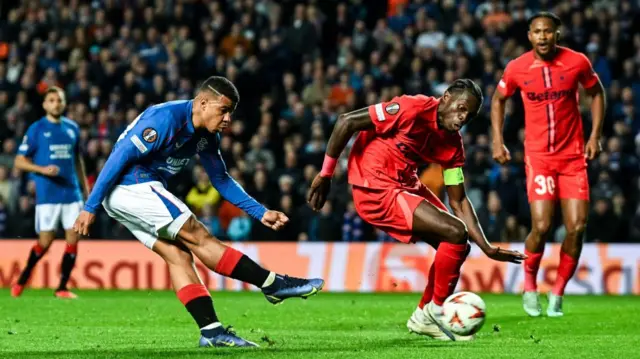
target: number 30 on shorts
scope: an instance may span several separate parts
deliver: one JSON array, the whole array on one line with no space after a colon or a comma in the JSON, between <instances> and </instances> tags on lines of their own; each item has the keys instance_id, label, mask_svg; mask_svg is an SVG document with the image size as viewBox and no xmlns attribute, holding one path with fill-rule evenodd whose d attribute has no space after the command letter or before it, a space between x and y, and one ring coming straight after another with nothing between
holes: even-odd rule
<instances>
[{"instance_id":1,"label":"number 30 on shorts","mask_svg":"<svg viewBox=\"0 0 640 359\"><path fill-rule=\"evenodd\" d=\"M537 175L534 179L534 182L538 185L534 190L538 195L551 194L553 195L555 191L555 182L553 177L541 175Z\"/></svg>"}]
</instances>

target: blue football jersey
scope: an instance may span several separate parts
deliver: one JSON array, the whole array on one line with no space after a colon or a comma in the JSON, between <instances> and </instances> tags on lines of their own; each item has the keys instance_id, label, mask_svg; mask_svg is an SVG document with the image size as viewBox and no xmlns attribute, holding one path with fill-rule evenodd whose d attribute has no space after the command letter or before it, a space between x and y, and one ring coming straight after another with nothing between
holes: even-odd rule
<instances>
[{"instance_id":1,"label":"blue football jersey","mask_svg":"<svg viewBox=\"0 0 640 359\"><path fill-rule=\"evenodd\" d=\"M59 167L59 174L54 177L50 177L35 173L30 173L29 177L35 181L36 187L36 204L61 204L77 202L82 200L82 194L76 171L76 157L79 153L79 128L77 124L68 118L62 117L60 123L54 123L44 117L31 125L28 129L19 148L18 154L30 158L34 164L41 166L55 165Z\"/></svg>"},{"instance_id":2,"label":"blue football jersey","mask_svg":"<svg viewBox=\"0 0 640 359\"><path fill-rule=\"evenodd\" d=\"M214 186L223 197L245 211L254 218L261 219L266 209L247 194L227 172L226 167L219 150L220 136L204 130L195 130L192 118L193 100L187 101L172 101L149 107L132 122L119 137L103 169L100 174L84 208L93 214L114 185L130 185L154 181L158 181L166 185L168 179L186 167L195 155L199 156L201 162Z\"/></svg>"}]
</instances>

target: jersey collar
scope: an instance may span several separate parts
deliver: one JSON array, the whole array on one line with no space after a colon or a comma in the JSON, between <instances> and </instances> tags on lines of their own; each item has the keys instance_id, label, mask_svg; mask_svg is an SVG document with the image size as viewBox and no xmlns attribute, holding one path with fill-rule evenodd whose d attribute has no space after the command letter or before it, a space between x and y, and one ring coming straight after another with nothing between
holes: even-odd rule
<instances>
[{"instance_id":1,"label":"jersey collar","mask_svg":"<svg viewBox=\"0 0 640 359\"><path fill-rule=\"evenodd\" d=\"M186 115L187 119L186 124L186 130L188 134L192 134L195 133L195 128L193 122L192 114L193 104L193 100L189 100L187 103L187 111Z\"/></svg>"}]
</instances>

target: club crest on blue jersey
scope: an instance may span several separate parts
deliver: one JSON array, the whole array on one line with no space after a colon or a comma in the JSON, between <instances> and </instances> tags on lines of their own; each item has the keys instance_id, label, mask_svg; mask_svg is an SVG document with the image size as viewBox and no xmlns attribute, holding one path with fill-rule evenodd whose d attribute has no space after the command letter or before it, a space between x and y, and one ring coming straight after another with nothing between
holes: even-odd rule
<instances>
[{"instance_id":1,"label":"club crest on blue jersey","mask_svg":"<svg viewBox=\"0 0 640 359\"><path fill-rule=\"evenodd\" d=\"M199 141L196 146L196 151L199 152L203 151L206 147L208 143L207 139L203 137L202 137Z\"/></svg>"},{"instance_id":2,"label":"club crest on blue jersey","mask_svg":"<svg viewBox=\"0 0 640 359\"><path fill-rule=\"evenodd\" d=\"M145 141L149 143L151 143L155 142L158 136L157 137L157 132L155 129L151 128L147 128L143 131L143 135L142 136Z\"/></svg>"}]
</instances>

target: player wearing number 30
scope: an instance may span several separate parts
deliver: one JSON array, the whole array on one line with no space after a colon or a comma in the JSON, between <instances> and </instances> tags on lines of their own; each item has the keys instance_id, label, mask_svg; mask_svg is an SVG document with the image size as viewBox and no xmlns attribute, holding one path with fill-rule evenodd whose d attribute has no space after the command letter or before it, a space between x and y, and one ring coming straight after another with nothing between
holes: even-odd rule
<instances>
[{"instance_id":1,"label":"player wearing number 30","mask_svg":"<svg viewBox=\"0 0 640 359\"><path fill-rule=\"evenodd\" d=\"M532 229L526 240L525 283L523 299L524 310L531 316L540 316L541 308L537 293L536 278L553 219L553 214L556 200L560 199L566 234L561 250L556 282L549 296L548 315L554 317L562 316L562 297L567 283L576 270L582 246L582 238L586 223L589 207L589 188L586 159L594 159L601 150L600 140L605 110L605 99L604 90L587 57L570 49L556 46L559 35L560 19L552 13L542 12L532 17L529 22L529 39L534 49L508 63L492 100L493 156L502 165L511 158L504 144L502 132L506 99L520 89L525 111L525 165L528 197L531 209ZM583 132L578 100L578 87L580 83L593 100L591 105L592 119L592 132L585 147Z\"/></svg>"},{"instance_id":2,"label":"player wearing number 30","mask_svg":"<svg viewBox=\"0 0 640 359\"><path fill-rule=\"evenodd\" d=\"M220 131L228 126L239 99L237 89L228 79L220 77L211 77L204 82L193 100L168 102L150 107L131 123L118 140L96 182L83 211L75 222L74 229L85 236L95 218L95 213L101 203L109 215L124 225L146 246L158 254L167 262L172 283L178 297L197 323L201 331L200 345L244 347L257 345L241 338L228 328L223 328L217 318L209 292L195 271L193 255L197 257L210 269L220 274L249 283L261 288L268 301L275 304L292 297L305 298L318 292L325 282L320 279L304 279L278 275L265 269L238 251L225 245L212 236L203 224L197 220L185 204L165 189L166 180L183 169L194 155L198 155L213 184L223 197L272 229L279 230L290 220L282 213L268 210L247 194L229 175L219 151Z\"/></svg>"},{"instance_id":3,"label":"player wearing number 30","mask_svg":"<svg viewBox=\"0 0 640 359\"><path fill-rule=\"evenodd\" d=\"M422 96L403 96L340 116L330 137L322 170L311 185L308 201L314 210L320 210L324 205L337 159L353 134L360 132L351 150L348 165L348 181L353 187L353 199L357 211L363 219L402 242L425 241L438 250L429 273L428 283L419 304L406 325L411 331L441 340L468 340L472 337L456 337L441 325L443 302L454 290L460 274L460 269L470 249L468 239L472 239L491 259L519 263L525 255L492 246L486 239L479 224L473 207L465 193L463 173L461 168L465 159L462 139L458 130L479 113L483 99L481 89L471 80L463 79L454 82L441 98ZM444 169L444 178L453 215L449 214L444 204L418 180L417 167L424 162L441 164Z\"/></svg>"}]
</instances>

